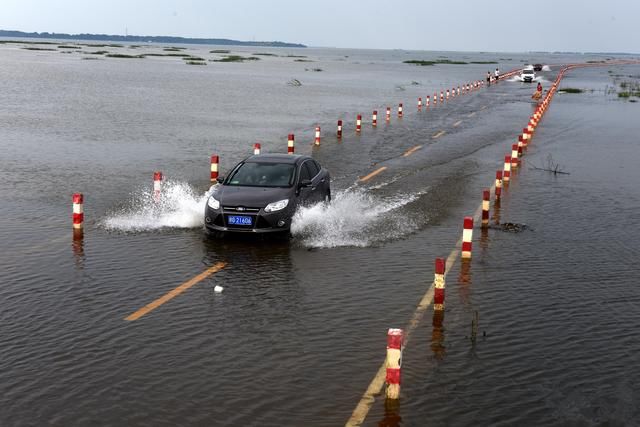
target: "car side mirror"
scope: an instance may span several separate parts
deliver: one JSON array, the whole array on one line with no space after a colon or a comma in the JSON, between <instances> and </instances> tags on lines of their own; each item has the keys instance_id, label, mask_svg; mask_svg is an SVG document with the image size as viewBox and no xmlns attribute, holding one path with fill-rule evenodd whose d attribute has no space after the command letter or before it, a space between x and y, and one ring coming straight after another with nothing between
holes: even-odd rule
<instances>
[{"instance_id":1,"label":"car side mirror","mask_svg":"<svg viewBox=\"0 0 640 427\"><path fill-rule=\"evenodd\" d=\"M312 185L312 181L307 179L303 180L301 180L298 185L298 188L310 187Z\"/></svg>"},{"instance_id":2,"label":"car side mirror","mask_svg":"<svg viewBox=\"0 0 640 427\"><path fill-rule=\"evenodd\" d=\"M224 182L225 178L224 176L220 176L217 178L217 182L221 184Z\"/></svg>"}]
</instances>

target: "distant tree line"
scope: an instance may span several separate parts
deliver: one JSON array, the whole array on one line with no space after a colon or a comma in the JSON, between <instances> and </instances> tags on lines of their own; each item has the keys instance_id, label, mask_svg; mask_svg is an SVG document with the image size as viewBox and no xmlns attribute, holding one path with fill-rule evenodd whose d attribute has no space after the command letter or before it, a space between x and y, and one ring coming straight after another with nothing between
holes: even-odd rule
<instances>
[{"instance_id":1,"label":"distant tree line","mask_svg":"<svg viewBox=\"0 0 640 427\"><path fill-rule=\"evenodd\" d=\"M111 41L141 43L151 42L156 43L170 43L218 45L251 46L278 47L284 47L307 48L304 44L289 43L277 41L241 41L229 39L223 39L213 38L209 39L201 38L191 38L167 36L145 36L125 35L91 34L84 33L80 34L52 33L46 32L30 32L0 30L0 37L23 38L41 38L63 40L84 40Z\"/></svg>"}]
</instances>

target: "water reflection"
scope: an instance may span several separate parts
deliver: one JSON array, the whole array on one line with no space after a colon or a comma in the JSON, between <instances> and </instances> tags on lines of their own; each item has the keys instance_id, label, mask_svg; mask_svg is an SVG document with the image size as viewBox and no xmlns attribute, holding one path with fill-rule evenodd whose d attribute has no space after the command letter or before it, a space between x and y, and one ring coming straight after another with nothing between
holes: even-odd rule
<instances>
[{"instance_id":1,"label":"water reflection","mask_svg":"<svg viewBox=\"0 0 640 427\"><path fill-rule=\"evenodd\" d=\"M433 352L434 356L437 360L443 360L445 356L446 350L444 344L444 330L443 326L444 316L444 310L434 310L432 326L431 348Z\"/></svg>"},{"instance_id":2,"label":"water reflection","mask_svg":"<svg viewBox=\"0 0 640 427\"><path fill-rule=\"evenodd\" d=\"M462 304L466 306L470 305L471 281L471 259L462 259L460 266L460 271L458 279L458 288Z\"/></svg>"},{"instance_id":3,"label":"water reflection","mask_svg":"<svg viewBox=\"0 0 640 427\"><path fill-rule=\"evenodd\" d=\"M75 267L79 270L83 270L84 268L85 253L84 252L84 234L83 229L73 229L72 244L72 250L74 258L75 263Z\"/></svg>"},{"instance_id":4,"label":"water reflection","mask_svg":"<svg viewBox=\"0 0 640 427\"><path fill-rule=\"evenodd\" d=\"M401 425L402 419L400 415L400 400L396 399L385 399L384 411L385 410L383 418L378 424L379 427L398 427Z\"/></svg>"}]
</instances>

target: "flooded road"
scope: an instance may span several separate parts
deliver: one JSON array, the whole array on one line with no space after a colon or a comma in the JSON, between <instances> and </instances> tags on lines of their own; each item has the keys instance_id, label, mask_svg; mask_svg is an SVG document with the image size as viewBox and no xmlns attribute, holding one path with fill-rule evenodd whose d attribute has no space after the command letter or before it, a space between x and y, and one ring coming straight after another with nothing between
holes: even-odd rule
<instances>
[{"instance_id":1,"label":"flooded road","mask_svg":"<svg viewBox=\"0 0 640 427\"><path fill-rule=\"evenodd\" d=\"M2 159L2 251L0 281L0 425L344 425L384 359L387 328L405 326L433 279L433 259L448 256L462 234L462 218L473 213L532 110L532 85L506 81L418 112L414 102L421 97L482 77L487 65L416 67L400 63L421 53L305 49L310 64L294 62L285 51L253 63L194 66L167 59L81 61L77 55L26 52L8 45L0 48ZM364 425L588 425L593 424L632 425L638 422L638 299L637 239L640 207L640 151L636 143L638 105L607 94L613 74L638 75L638 65L572 70L560 84L587 89L583 94L557 94L497 211L492 204L493 221L525 223L530 227L521 233L475 230L473 261L455 263L447 278L446 310L442 326L433 326L429 308L404 354L401 406L385 408L383 398L374 403ZM220 154L223 172L250 153L254 142L262 142L263 152L284 152L290 132L296 133L296 152L310 154L331 171L334 201L298 212L290 241L204 238L202 227L210 154ZM222 261L226 266L136 321L124 321L126 317ZM72 240L70 213L72 192L85 193L85 234L81 241ZM504 71L526 62L566 63L587 57L495 55ZM159 208L151 198L153 170L162 170L167 178ZM571 175L555 175L530 168L546 164L549 155ZM406 115L384 123L384 108L404 102ZM315 124L323 126L322 146L311 147ZM471 318L478 312L480 336L471 342ZM346 122L341 143L334 136L338 117ZM355 115L364 117L362 135L355 135ZM372 130L370 112L378 109L380 126ZM558 70L541 73L546 89ZM358 179L381 167L387 168L366 182ZM303 82L299 88L286 85L294 77ZM437 53L459 60L461 54ZM469 54L472 60L490 55Z\"/></svg>"}]
</instances>

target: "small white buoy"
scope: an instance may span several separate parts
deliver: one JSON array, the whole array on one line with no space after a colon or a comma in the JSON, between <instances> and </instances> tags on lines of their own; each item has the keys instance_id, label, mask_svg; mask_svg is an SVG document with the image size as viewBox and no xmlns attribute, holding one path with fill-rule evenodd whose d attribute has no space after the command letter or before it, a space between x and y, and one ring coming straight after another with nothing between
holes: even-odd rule
<instances>
[{"instance_id":1,"label":"small white buoy","mask_svg":"<svg viewBox=\"0 0 640 427\"><path fill-rule=\"evenodd\" d=\"M222 292L224 288L222 286L218 285L217 284L214 288L214 292L219 293L221 293Z\"/></svg>"}]
</instances>

